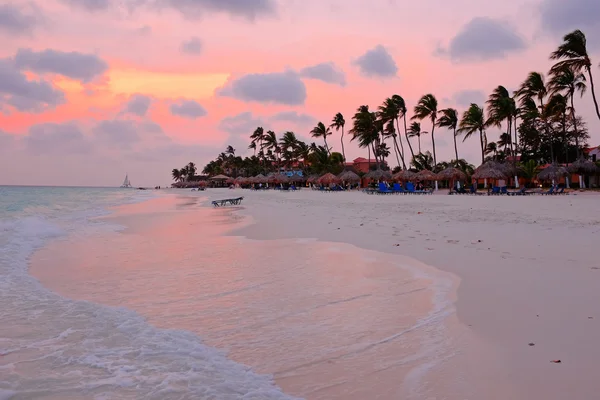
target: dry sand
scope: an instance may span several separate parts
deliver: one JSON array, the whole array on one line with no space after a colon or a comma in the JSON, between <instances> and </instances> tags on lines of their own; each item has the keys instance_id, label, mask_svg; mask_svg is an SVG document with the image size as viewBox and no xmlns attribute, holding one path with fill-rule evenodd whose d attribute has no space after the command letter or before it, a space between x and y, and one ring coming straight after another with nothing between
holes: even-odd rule
<instances>
[{"instance_id":1,"label":"dry sand","mask_svg":"<svg viewBox=\"0 0 600 400\"><path fill-rule=\"evenodd\" d=\"M449 360L438 373L439 385L425 398L436 399L470 398L475 399L596 399L600 390L597 369L600 358L600 203L600 196L593 194L561 196L492 197L484 196L405 196L399 195L371 196L361 193L321 193L309 190L293 192L257 192L237 190L207 192L211 199L241 194L245 196L244 209L257 223L235 233L253 239L308 238L349 243L367 249L408 256L444 271L457 275L461 280L456 305L458 318L464 330L455 331L462 339L460 354ZM466 393L450 387L458 381L472 388L471 397L455 397L450 393Z\"/></svg>"}]
</instances>

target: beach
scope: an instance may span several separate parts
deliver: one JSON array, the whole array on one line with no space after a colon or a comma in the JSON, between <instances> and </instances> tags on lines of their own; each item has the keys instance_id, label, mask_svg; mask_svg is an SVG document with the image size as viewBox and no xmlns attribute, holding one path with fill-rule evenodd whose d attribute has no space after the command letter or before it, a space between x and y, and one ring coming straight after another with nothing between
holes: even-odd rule
<instances>
[{"instance_id":1,"label":"beach","mask_svg":"<svg viewBox=\"0 0 600 400\"><path fill-rule=\"evenodd\" d=\"M593 399L600 388L593 370L600 351L594 342L600 333L598 305L600 272L594 248L600 228L600 219L594 216L600 197L596 195L505 197L471 196L369 196L361 192L324 194L309 190L288 192L215 189L200 193L173 191L145 202L121 206L97 220L123 228L53 240L31 258L30 273L47 288L66 298L130 310L158 329L189 332L233 362L228 377L232 392L215 392L186 397L184 387L200 377L172 379L173 398L241 398L250 381L272 394L245 398L276 398L281 395L311 399L411 398L418 399L564 399ZM120 369L126 384L109 390L133 395L141 377L133 359L126 362L134 373ZM242 207L211 209L210 200L244 195ZM244 367L257 377L235 380ZM195 371L223 373L214 366ZM7 355L14 361L17 353Z\"/></svg>"}]
</instances>

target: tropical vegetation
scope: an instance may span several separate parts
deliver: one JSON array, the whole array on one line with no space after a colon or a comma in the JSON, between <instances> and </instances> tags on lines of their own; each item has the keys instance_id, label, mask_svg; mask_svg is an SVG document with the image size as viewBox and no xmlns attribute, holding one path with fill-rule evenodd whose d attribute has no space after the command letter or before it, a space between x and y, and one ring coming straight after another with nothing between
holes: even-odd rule
<instances>
[{"instance_id":1,"label":"tropical vegetation","mask_svg":"<svg viewBox=\"0 0 600 400\"><path fill-rule=\"evenodd\" d=\"M224 173L233 176L250 176L285 170L302 170L305 174L340 173L345 167L347 138L366 151L369 160L373 157L375 162L372 168L385 168L390 157L397 166L394 170L406 169L439 171L449 166L459 168L468 173L473 167L459 156L459 137L463 142L476 138L479 143L481 163L491 160L499 161L522 162L521 170L533 173L539 165L550 163L570 163L582 157L589 138L586 122L577 113L574 100L589 91L599 119L600 115L593 79L593 64L588 54L586 38L582 31L576 30L564 36L563 41L550 57L555 63L547 74L537 71L530 72L513 94L503 85L496 86L484 104L472 104L461 112L453 107L441 108L435 94L424 94L413 107L411 116L404 97L396 93L383 100L380 106L372 108L368 105L359 105L348 122L341 112L335 113L329 125L319 121L308 134L316 141L308 143L302 140L291 130L278 136L274 131L258 127L249 134L251 156L239 157L231 145L202 169L202 174L213 175ZM437 161L436 134L452 135L454 158L450 161ZM172 175L175 181L194 179L196 167L191 163L185 167L173 170ZM431 134L431 149L422 149L421 136ZM331 145L331 135L339 135L339 152L333 151L337 145ZM496 141L488 141L491 129L500 130Z\"/></svg>"}]
</instances>

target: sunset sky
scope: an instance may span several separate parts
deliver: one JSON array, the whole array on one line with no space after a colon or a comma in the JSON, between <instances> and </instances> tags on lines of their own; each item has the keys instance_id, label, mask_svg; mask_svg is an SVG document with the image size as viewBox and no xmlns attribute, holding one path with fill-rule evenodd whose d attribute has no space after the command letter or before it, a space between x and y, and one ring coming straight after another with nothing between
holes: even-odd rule
<instances>
[{"instance_id":1,"label":"sunset sky","mask_svg":"<svg viewBox=\"0 0 600 400\"><path fill-rule=\"evenodd\" d=\"M248 137L258 125L279 134L290 129L307 141L310 129L319 121L329 124L334 114L342 111L349 126L355 109L364 103L376 109L387 96L401 94L411 110L421 94L434 93L442 108L455 107L462 113L471 101L482 105L493 88L501 84L514 91L530 71L546 72L551 64L547 56L560 43L562 35L578 27L586 33L596 76L600 83L600 2L596 0L456 0L452 1L350 0L27 0L0 0L0 184L92 185L119 186L127 172L134 185L169 185L171 170L193 160L200 168L230 144L242 155L250 154ZM588 123L592 145L600 145L600 124L594 113L590 94L576 100L575 107ZM437 160L449 160L453 154L451 133L436 129ZM473 139L459 145L459 157L477 163L479 141ZM347 139L348 159L367 155ZM329 140L337 152L340 148L338 135ZM498 140L498 131L488 131L489 140ZM430 149L430 139L424 138L422 147ZM423 121L423 130L431 131L428 123Z\"/></svg>"}]
</instances>

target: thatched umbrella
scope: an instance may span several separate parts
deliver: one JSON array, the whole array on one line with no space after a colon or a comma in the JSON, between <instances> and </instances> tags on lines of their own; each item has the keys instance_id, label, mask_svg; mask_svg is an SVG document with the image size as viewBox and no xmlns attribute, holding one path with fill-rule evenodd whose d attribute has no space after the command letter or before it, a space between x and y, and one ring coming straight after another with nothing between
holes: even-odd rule
<instances>
[{"instance_id":1,"label":"thatched umbrella","mask_svg":"<svg viewBox=\"0 0 600 400\"><path fill-rule=\"evenodd\" d=\"M416 173L408 170L403 170L393 175L392 179L395 181L410 181L416 179L417 175Z\"/></svg>"},{"instance_id":2,"label":"thatched umbrella","mask_svg":"<svg viewBox=\"0 0 600 400\"><path fill-rule=\"evenodd\" d=\"M493 161L488 161L478 167L474 172L472 176L473 179L506 179L507 177L503 164ZM487 180L486 185L487 187Z\"/></svg>"},{"instance_id":3,"label":"thatched umbrella","mask_svg":"<svg viewBox=\"0 0 600 400\"><path fill-rule=\"evenodd\" d=\"M319 175L314 174L307 178L307 183L312 184L317 183L318 179L319 179Z\"/></svg>"},{"instance_id":4,"label":"thatched umbrella","mask_svg":"<svg viewBox=\"0 0 600 400\"><path fill-rule=\"evenodd\" d=\"M448 167L442 171L437 174L438 181L439 180L466 180L467 176L464 172L459 169L452 167Z\"/></svg>"},{"instance_id":5,"label":"thatched umbrella","mask_svg":"<svg viewBox=\"0 0 600 400\"><path fill-rule=\"evenodd\" d=\"M376 169L376 170L370 172L365 175L365 179L366 178L379 181L382 180L391 180L392 176L390 172L388 171L384 171L380 169Z\"/></svg>"},{"instance_id":6,"label":"thatched umbrella","mask_svg":"<svg viewBox=\"0 0 600 400\"><path fill-rule=\"evenodd\" d=\"M220 174L213 177L209 178L209 180L216 181L226 181L231 178L225 175Z\"/></svg>"},{"instance_id":7,"label":"thatched umbrella","mask_svg":"<svg viewBox=\"0 0 600 400\"><path fill-rule=\"evenodd\" d=\"M357 183L361 181L361 179L359 175L350 170L347 170L338 175L338 177L342 182Z\"/></svg>"},{"instance_id":8,"label":"thatched umbrella","mask_svg":"<svg viewBox=\"0 0 600 400\"><path fill-rule=\"evenodd\" d=\"M275 183L280 184L287 183L291 180L290 179L287 175L281 173L279 174L274 175L275 179Z\"/></svg>"},{"instance_id":9,"label":"thatched umbrella","mask_svg":"<svg viewBox=\"0 0 600 400\"><path fill-rule=\"evenodd\" d=\"M424 181L433 181L437 180L437 175L431 171L430 171L426 169L419 171L416 175L416 179Z\"/></svg>"},{"instance_id":10,"label":"thatched umbrella","mask_svg":"<svg viewBox=\"0 0 600 400\"><path fill-rule=\"evenodd\" d=\"M267 183L267 179L264 175L260 174L253 178L253 183Z\"/></svg>"},{"instance_id":11,"label":"thatched umbrella","mask_svg":"<svg viewBox=\"0 0 600 400\"><path fill-rule=\"evenodd\" d=\"M564 167L560 166L556 164L552 164L541 171L538 175L538 179L543 180L552 180L553 183L560 178L569 175L568 170Z\"/></svg>"},{"instance_id":12,"label":"thatched umbrella","mask_svg":"<svg viewBox=\"0 0 600 400\"><path fill-rule=\"evenodd\" d=\"M600 168L598 168L594 162L581 158L580 158L569 166L568 170L572 173L578 174L579 178L579 188L585 188L584 175L592 175L600 172Z\"/></svg>"},{"instance_id":13,"label":"thatched umbrella","mask_svg":"<svg viewBox=\"0 0 600 400\"><path fill-rule=\"evenodd\" d=\"M326 185L330 185L334 183L339 183L341 182L339 178L331 173L327 173L319 178L317 181L319 184Z\"/></svg>"}]
</instances>

